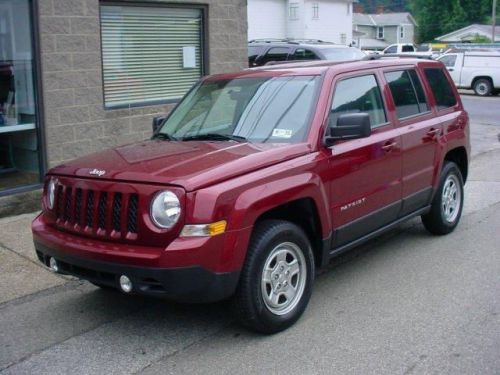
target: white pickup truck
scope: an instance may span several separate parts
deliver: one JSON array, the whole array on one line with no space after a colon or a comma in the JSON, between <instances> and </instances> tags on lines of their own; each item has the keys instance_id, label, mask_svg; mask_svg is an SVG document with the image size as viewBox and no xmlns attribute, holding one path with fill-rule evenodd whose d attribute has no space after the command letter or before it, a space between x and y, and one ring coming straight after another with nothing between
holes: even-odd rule
<instances>
[{"instance_id":1,"label":"white pickup truck","mask_svg":"<svg viewBox=\"0 0 500 375\"><path fill-rule=\"evenodd\" d=\"M384 49L381 53L388 55L413 55L421 57L431 57L433 53L430 48L422 49L418 47L413 44L407 43L399 43L397 44L393 44Z\"/></svg>"},{"instance_id":2,"label":"white pickup truck","mask_svg":"<svg viewBox=\"0 0 500 375\"><path fill-rule=\"evenodd\" d=\"M438 58L447 68L455 84L458 88L473 89L476 94L482 96L487 96L500 93L500 52L495 51L489 52L459 52L447 53Z\"/></svg>"}]
</instances>

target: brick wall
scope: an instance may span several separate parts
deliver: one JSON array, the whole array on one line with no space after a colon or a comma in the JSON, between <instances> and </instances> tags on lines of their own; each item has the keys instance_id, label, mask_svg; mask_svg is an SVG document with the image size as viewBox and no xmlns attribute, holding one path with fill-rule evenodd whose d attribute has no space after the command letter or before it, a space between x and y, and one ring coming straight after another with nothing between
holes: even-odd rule
<instances>
[{"instance_id":1,"label":"brick wall","mask_svg":"<svg viewBox=\"0 0 500 375\"><path fill-rule=\"evenodd\" d=\"M152 117L169 111L173 105L152 106L104 111L101 62L99 12L99 0L38 0L40 33L42 74L42 93L44 101L44 127L46 142L45 148L50 167L71 159L99 150L148 138L151 134ZM185 3L196 3L208 5L208 30L209 74L239 70L247 67L247 15L246 0L191 0ZM29 204L21 211L29 211L31 207L39 207L38 195L31 193L0 199L0 216L17 212L15 205L24 195L27 199L34 200L35 206ZM182 3L184 1L172 1L154 0L159 3Z\"/></svg>"}]
</instances>

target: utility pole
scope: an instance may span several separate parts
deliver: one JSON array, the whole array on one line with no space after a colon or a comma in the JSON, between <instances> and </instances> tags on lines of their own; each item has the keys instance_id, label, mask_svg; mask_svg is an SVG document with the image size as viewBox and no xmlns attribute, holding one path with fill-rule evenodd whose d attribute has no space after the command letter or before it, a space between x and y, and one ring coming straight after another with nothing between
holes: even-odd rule
<instances>
[{"instance_id":1,"label":"utility pole","mask_svg":"<svg viewBox=\"0 0 500 375\"><path fill-rule=\"evenodd\" d=\"M495 39L496 19L496 8L497 0L493 0L492 11L492 43L495 43Z\"/></svg>"}]
</instances>

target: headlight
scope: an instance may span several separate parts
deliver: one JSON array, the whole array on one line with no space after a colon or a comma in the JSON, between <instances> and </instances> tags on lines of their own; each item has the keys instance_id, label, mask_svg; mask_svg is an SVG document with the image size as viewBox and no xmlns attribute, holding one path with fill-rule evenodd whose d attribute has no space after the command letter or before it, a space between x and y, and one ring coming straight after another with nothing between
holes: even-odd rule
<instances>
[{"instance_id":1,"label":"headlight","mask_svg":"<svg viewBox=\"0 0 500 375\"><path fill-rule=\"evenodd\" d=\"M48 207L51 211L54 208L55 196L56 185L55 180L51 178L47 186L47 201Z\"/></svg>"},{"instance_id":2,"label":"headlight","mask_svg":"<svg viewBox=\"0 0 500 375\"><path fill-rule=\"evenodd\" d=\"M157 194L153 200L151 207L151 217L155 225L163 229L168 229L174 226L177 222L181 214L180 202L177 196L173 192L169 191L164 191Z\"/></svg>"}]
</instances>

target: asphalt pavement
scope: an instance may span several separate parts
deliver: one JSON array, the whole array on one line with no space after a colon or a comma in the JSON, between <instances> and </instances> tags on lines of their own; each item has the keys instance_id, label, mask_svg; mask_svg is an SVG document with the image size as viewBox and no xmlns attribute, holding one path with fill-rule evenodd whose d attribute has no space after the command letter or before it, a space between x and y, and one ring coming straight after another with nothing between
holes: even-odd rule
<instances>
[{"instance_id":1,"label":"asphalt pavement","mask_svg":"<svg viewBox=\"0 0 500 375\"><path fill-rule=\"evenodd\" d=\"M85 282L52 274L37 263L31 243L29 224L35 214L2 219L0 241L0 374L230 374L239 373L263 374L500 374L500 219L500 123L489 109L500 105L500 98L467 98L463 99L473 121L471 128L474 156L466 189L464 215L458 229L448 236L436 237L428 234L417 219L380 238L337 259L317 277L310 305L301 320L287 331L271 336L258 335L244 330L235 323L226 303L207 305L183 305L100 290Z\"/></svg>"}]
</instances>

